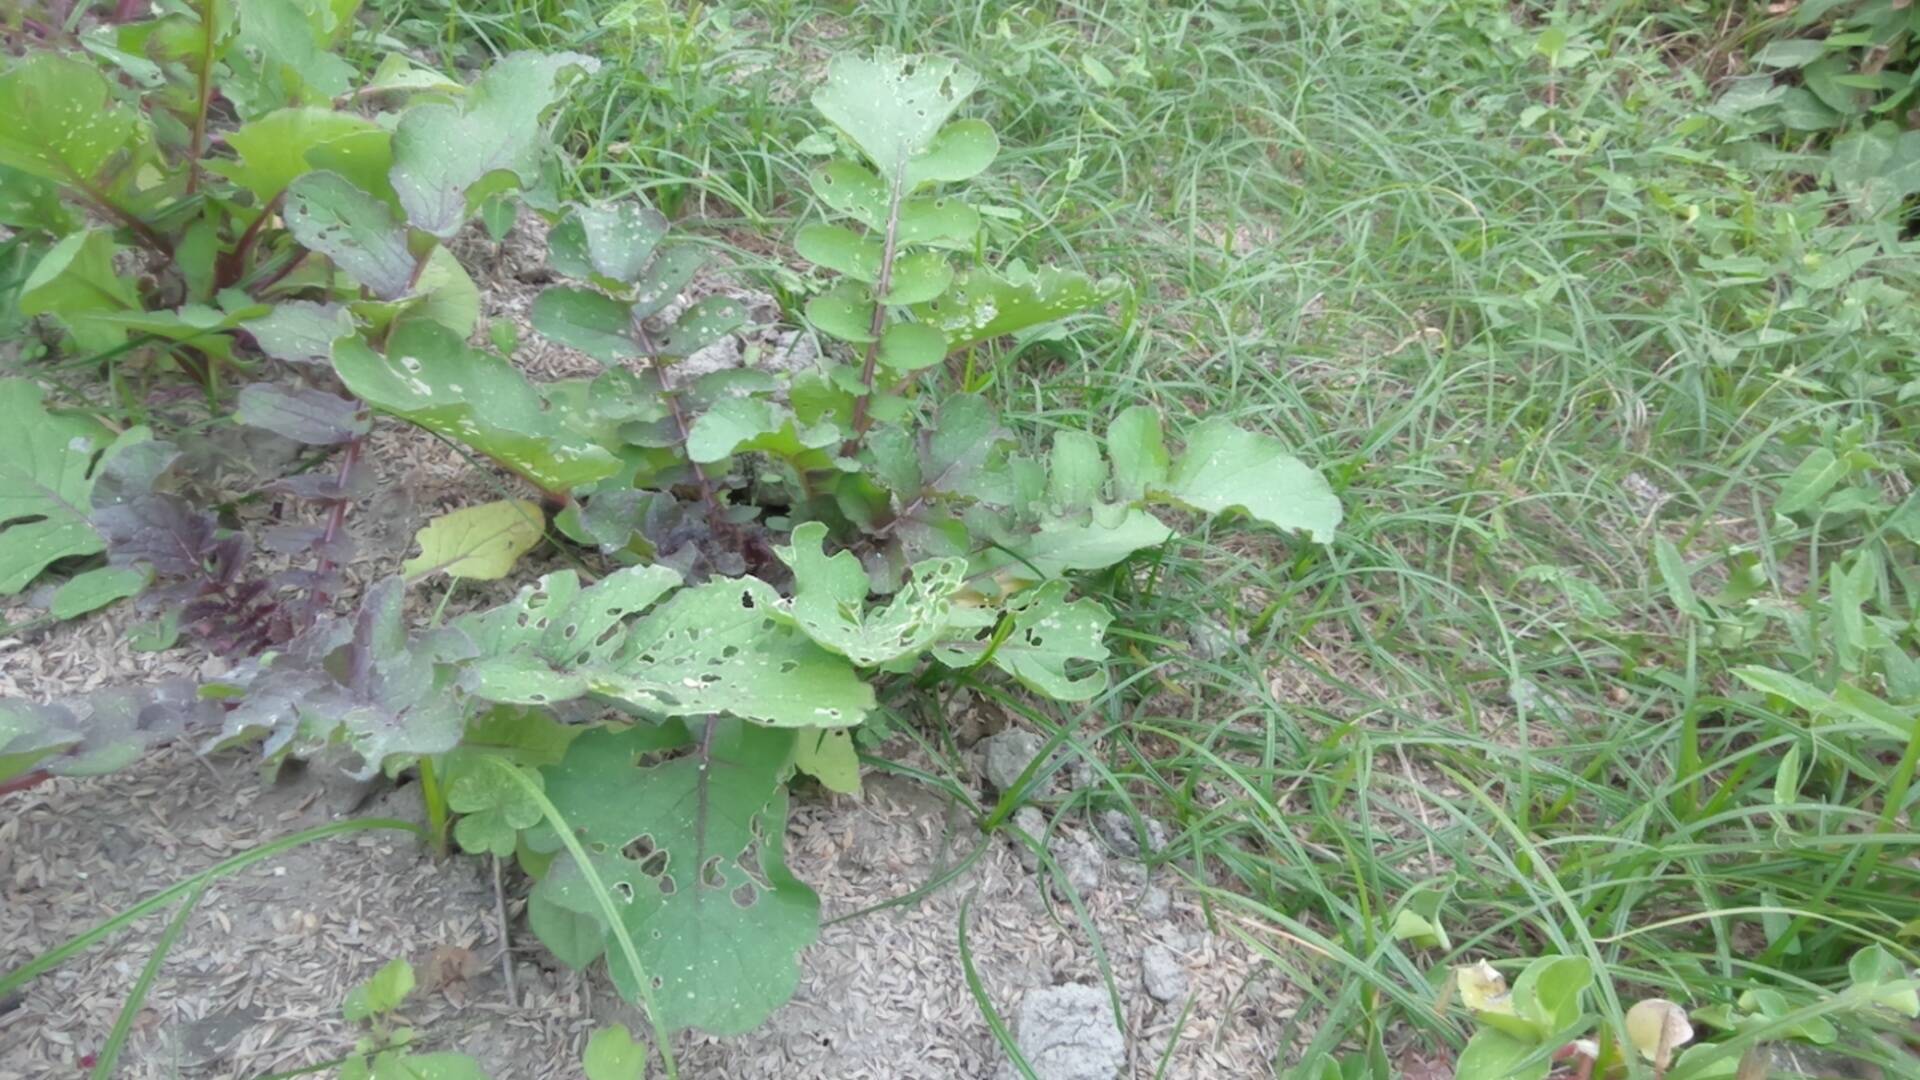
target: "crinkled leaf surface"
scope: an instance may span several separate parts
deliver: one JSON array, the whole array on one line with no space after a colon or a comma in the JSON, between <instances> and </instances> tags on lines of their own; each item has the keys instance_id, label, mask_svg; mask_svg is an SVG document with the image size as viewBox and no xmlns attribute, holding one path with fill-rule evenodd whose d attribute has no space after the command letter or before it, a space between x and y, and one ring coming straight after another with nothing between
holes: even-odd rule
<instances>
[{"instance_id":1,"label":"crinkled leaf surface","mask_svg":"<svg viewBox=\"0 0 1920 1080\"><path fill-rule=\"evenodd\" d=\"M939 329L946 337L949 352L1055 321L1070 315L1098 308L1125 295L1125 285L1116 279L1093 280L1084 274L1044 267L1035 272L1016 263L1001 272L980 267L957 275L944 294L914 309L919 317Z\"/></svg>"},{"instance_id":2,"label":"crinkled leaf surface","mask_svg":"<svg viewBox=\"0 0 1920 1080\"><path fill-rule=\"evenodd\" d=\"M813 105L857 144L884 177L902 176L912 157L926 150L957 107L978 86L978 75L947 60L897 55L883 50L870 59L843 54L831 61L826 83L812 95Z\"/></svg>"},{"instance_id":3,"label":"crinkled leaf surface","mask_svg":"<svg viewBox=\"0 0 1920 1080\"><path fill-rule=\"evenodd\" d=\"M0 76L0 115L7 119L0 126L0 163L65 185L77 178L91 182L98 179L105 166L134 140L142 128L134 111L114 100L109 84L93 64L51 51L39 51L22 60Z\"/></svg>"},{"instance_id":4,"label":"crinkled leaf surface","mask_svg":"<svg viewBox=\"0 0 1920 1080\"><path fill-rule=\"evenodd\" d=\"M1195 509L1217 514L1238 509L1261 521L1284 530L1306 532L1315 542L1330 544L1343 515L1339 501L1322 475L1290 455L1276 438L1246 432L1223 420L1206 421L1186 434L1186 446L1159 492Z\"/></svg>"},{"instance_id":5,"label":"crinkled leaf surface","mask_svg":"<svg viewBox=\"0 0 1920 1080\"><path fill-rule=\"evenodd\" d=\"M579 54L518 52L500 59L474 84L460 104L418 105L404 114L393 136L392 183L411 224L442 239L451 238L481 199L508 184L536 183L545 112L561 99L573 73L597 71L598 61Z\"/></svg>"},{"instance_id":6,"label":"crinkled leaf surface","mask_svg":"<svg viewBox=\"0 0 1920 1080\"><path fill-rule=\"evenodd\" d=\"M449 512L432 520L414 536L421 553L403 564L402 573L411 578L440 571L453 578L492 581L506 576L521 556L536 546L544 535L545 516L540 504L529 500L500 500Z\"/></svg>"},{"instance_id":7,"label":"crinkled leaf surface","mask_svg":"<svg viewBox=\"0 0 1920 1080\"><path fill-rule=\"evenodd\" d=\"M928 560L913 566L910 581L881 608L866 609L871 580L856 555L846 551L825 555L826 526L813 521L794 529L791 546L775 550L794 572L793 618L812 640L863 667L872 667L920 654L948 627L952 597L964 584L966 566L963 559Z\"/></svg>"},{"instance_id":8,"label":"crinkled leaf surface","mask_svg":"<svg viewBox=\"0 0 1920 1080\"><path fill-rule=\"evenodd\" d=\"M322 171L301 175L286 189L285 214L288 229L299 243L332 259L341 269L382 299L395 300L411 291L417 262L408 245L406 232L386 204L337 173Z\"/></svg>"},{"instance_id":9,"label":"crinkled leaf surface","mask_svg":"<svg viewBox=\"0 0 1920 1080\"><path fill-rule=\"evenodd\" d=\"M0 595L12 595L34 580L50 563L63 558L100 552L106 546L89 522L91 494L102 455L117 441L107 429L86 417L54 415L46 410L39 385L24 379L0 379Z\"/></svg>"},{"instance_id":10,"label":"crinkled leaf surface","mask_svg":"<svg viewBox=\"0 0 1920 1080\"><path fill-rule=\"evenodd\" d=\"M0 777L21 758L31 758L30 763L57 775L98 775L126 767L153 745L192 727L218 725L221 716L219 705L199 699L196 685L186 680L171 680L147 686L105 688L80 697L43 705L18 700L0 701Z\"/></svg>"},{"instance_id":11,"label":"crinkled leaf surface","mask_svg":"<svg viewBox=\"0 0 1920 1080\"><path fill-rule=\"evenodd\" d=\"M1109 507L1085 518L1045 518L1031 532L1005 538L1003 547L983 554L984 566L995 569L1000 576L1023 580L1038 580L1057 576L1070 571L1096 570L1114 565L1138 551L1158 546L1173 538L1174 532L1152 515L1135 507Z\"/></svg>"},{"instance_id":12,"label":"crinkled leaf surface","mask_svg":"<svg viewBox=\"0 0 1920 1080\"><path fill-rule=\"evenodd\" d=\"M612 891L647 973L660 981L653 992L662 1023L670 1029L693 1027L721 1036L749 1031L789 998L798 982L798 954L817 936L818 898L786 868L782 849L788 808L784 780L793 746L793 734L725 721L714 732L706 757L698 752L656 765L638 766L639 755L651 745L644 732L591 732L577 740L563 763L545 771L550 798L596 860L596 870ZM535 890L532 904L583 913L599 909L571 858L562 858ZM633 974L616 948L607 950L610 972L629 1000L638 997Z\"/></svg>"},{"instance_id":13,"label":"crinkled leaf surface","mask_svg":"<svg viewBox=\"0 0 1920 1080\"><path fill-rule=\"evenodd\" d=\"M475 651L467 635L451 628L411 635L404 620L404 579L392 576L370 585L353 619L324 620L277 652L266 653L244 679L244 699L226 715L221 743L265 733L268 755L290 746L298 754L309 754L338 740L359 754L365 764L355 775L363 779L373 776L389 756L445 753L459 744L465 727L467 704L459 690L458 676Z\"/></svg>"},{"instance_id":14,"label":"crinkled leaf surface","mask_svg":"<svg viewBox=\"0 0 1920 1080\"><path fill-rule=\"evenodd\" d=\"M541 396L511 365L494 355L468 346L458 335L433 321L407 319L395 327L387 343L387 356L381 356L355 338L336 343L334 366L348 389L378 410L406 419L491 457L550 492L565 492L611 476L620 464L607 450L569 428L545 408Z\"/></svg>"}]
</instances>

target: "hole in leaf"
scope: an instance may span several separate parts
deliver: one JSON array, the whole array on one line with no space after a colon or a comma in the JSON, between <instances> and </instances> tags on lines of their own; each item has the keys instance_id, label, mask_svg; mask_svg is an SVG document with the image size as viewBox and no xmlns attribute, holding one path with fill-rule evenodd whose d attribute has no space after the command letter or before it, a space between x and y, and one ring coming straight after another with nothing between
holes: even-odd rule
<instances>
[{"instance_id":1,"label":"hole in leaf","mask_svg":"<svg viewBox=\"0 0 1920 1080\"><path fill-rule=\"evenodd\" d=\"M752 907L757 900L760 891L750 884L743 884L732 891L731 897L736 906L744 909Z\"/></svg>"},{"instance_id":2,"label":"hole in leaf","mask_svg":"<svg viewBox=\"0 0 1920 1080\"><path fill-rule=\"evenodd\" d=\"M702 885L709 888L720 889L726 886L726 878L720 867L722 861L720 856L711 856L701 866L699 880Z\"/></svg>"}]
</instances>

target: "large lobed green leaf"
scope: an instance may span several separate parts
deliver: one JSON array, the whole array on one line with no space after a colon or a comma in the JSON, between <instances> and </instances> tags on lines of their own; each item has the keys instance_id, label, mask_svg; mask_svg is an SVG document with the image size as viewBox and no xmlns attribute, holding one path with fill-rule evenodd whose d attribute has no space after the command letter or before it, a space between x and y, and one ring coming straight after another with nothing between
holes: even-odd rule
<instances>
[{"instance_id":1,"label":"large lobed green leaf","mask_svg":"<svg viewBox=\"0 0 1920 1080\"><path fill-rule=\"evenodd\" d=\"M815 642L866 668L918 657L948 628L953 597L964 585L966 560L953 558L930 560L914 565L909 583L893 595L883 607L867 611L870 578L855 555L844 551L828 556L821 549L827 533L825 525L813 521L793 530L792 545L775 551L794 573L793 618Z\"/></svg>"},{"instance_id":2,"label":"large lobed green leaf","mask_svg":"<svg viewBox=\"0 0 1920 1080\"><path fill-rule=\"evenodd\" d=\"M593 856L596 872L622 906L622 919L648 975L656 980L653 995L661 1024L670 1029L693 1027L718 1035L740 1034L754 1028L790 997L799 979L798 954L817 936L818 900L786 867L782 851L787 812L785 780L793 750L793 734L725 721L712 730L702 750L661 764L638 764L659 742L651 728L593 732L578 738L561 764L542 770L550 799ZM597 902L571 858L561 858L533 892L528 913L535 932L561 956L578 965L593 960L609 939ZM617 949L606 949L611 975L626 997L638 998L635 975ZM536 849L556 850L557 837L530 836Z\"/></svg>"}]
</instances>

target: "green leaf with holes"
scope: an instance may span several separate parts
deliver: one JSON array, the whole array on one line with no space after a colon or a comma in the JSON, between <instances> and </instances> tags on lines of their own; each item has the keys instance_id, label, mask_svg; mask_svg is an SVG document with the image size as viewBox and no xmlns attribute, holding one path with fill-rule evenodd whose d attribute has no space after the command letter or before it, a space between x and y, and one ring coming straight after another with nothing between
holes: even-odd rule
<instances>
[{"instance_id":1,"label":"green leaf with holes","mask_svg":"<svg viewBox=\"0 0 1920 1080\"><path fill-rule=\"evenodd\" d=\"M982 628L970 637L942 642L935 654L951 667L970 667L991 649L991 661L1033 691L1059 701L1084 701L1104 690L1109 677L1101 663L1110 655L1102 640L1112 616L1094 599L1067 600L1068 583L1055 579L1030 592L1019 595L1011 606L1013 624L1010 633L995 646L990 628Z\"/></svg>"},{"instance_id":2,"label":"green leaf with holes","mask_svg":"<svg viewBox=\"0 0 1920 1080\"><path fill-rule=\"evenodd\" d=\"M725 720L716 725L704 749L660 764L639 764L652 745L647 730L589 732L578 739L561 765L544 770L549 798L595 859L595 869L614 895L652 987L660 1022L669 1029L694 1027L715 1035L741 1034L755 1027L790 997L799 979L798 957L818 933L818 899L787 869L782 852L787 816L786 776L794 748L794 734ZM532 892L530 913L545 911L532 925L568 924L548 917L554 911L584 916L600 907L572 858L562 855ZM616 947L605 950L614 983L630 1001L639 997L634 974ZM531 833L535 845L553 851L559 840Z\"/></svg>"},{"instance_id":3,"label":"green leaf with holes","mask_svg":"<svg viewBox=\"0 0 1920 1080\"><path fill-rule=\"evenodd\" d=\"M630 306L590 288L556 287L542 291L530 309L534 330L552 341L575 349L610 367L627 358L643 355L642 350L632 334Z\"/></svg>"},{"instance_id":4,"label":"green leaf with holes","mask_svg":"<svg viewBox=\"0 0 1920 1080\"><path fill-rule=\"evenodd\" d=\"M914 308L918 317L940 329L947 339L948 352L1054 322L1071 315L1100 308L1125 296L1125 285L1116 279L1094 280L1081 273L1044 268L1034 272L1016 263L1002 272L981 267L958 275L944 295Z\"/></svg>"},{"instance_id":5,"label":"green leaf with holes","mask_svg":"<svg viewBox=\"0 0 1920 1080\"><path fill-rule=\"evenodd\" d=\"M386 204L337 173L322 171L302 175L286 189L285 216L289 231L302 245L333 260L345 272L381 299L394 300L410 292L418 262L409 248L406 231Z\"/></svg>"},{"instance_id":6,"label":"green leaf with holes","mask_svg":"<svg viewBox=\"0 0 1920 1080\"><path fill-rule=\"evenodd\" d=\"M1188 507L1217 514L1236 509L1279 529L1304 532L1317 543L1331 543L1342 516L1341 505L1323 476L1288 453L1278 439L1246 432L1222 420L1207 421L1186 433L1186 447L1158 492Z\"/></svg>"},{"instance_id":7,"label":"green leaf with holes","mask_svg":"<svg viewBox=\"0 0 1920 1080\"><path fill-rule=\"evenodd\" d=\"M447 327L425 319L401 319L389 336L384 357L356 337L335 343L333 365L348 389L375 409L409 421L490 457L549 492L564 493L615 474L620 464L607 450L574 431L550 410L542 397L511 364L490 353L473 348Z\"/></svg>"},{"instance_id":8,"label":"green leaf with holes","mask_svg":"<svg viewBox=\"0 0 1920 1080\"><path fill-rule=\"evenodd\" d=\"M868 611L866 599L872 585L865 569L853 553L842 551L829 556L822 550L828 531L822 523L808 522L792 531L792 545L775 551L794 573L792 617L813 641L864 667L875 667L919 655L943 634L950 620L952 600L965 582L966 561L955 558L929 560L913 566L910 579L884 606Z\"/></svg>"},{"instance_id":9,"label":"green leaf with holes","mask_svg":"<svg viewBox=\"0 0 1920 1080\"><path fill-rule=\"evenodd\" d=\"M146 438L142 428L118 436L87 417L51 413L46 409L39 386L26 379L4 379L0 381L0 596L15 594L32 582L47 566L61 559L104 551L104 543L89 522L91 493L103 458L118 448Z\"/></svg>"},{"instance_id":10,"label":"green leaf with holes","mask_svg":"<svg viewBox=\"0 0 1920 1080\"><path fill-rule=\"evenodd\" d=\"M550 574L506 605L457 621L482 654L467 672L466 683L474 694L491 701L546 705L590 694L618 700L658 715L677 717L725 713L776 726L842 726L858 723L873 706L872 692L844 660L814 645L797 626L777 593L758 579L719 580L673 592L679 575L663 566L624 568L584 591L572 571Z\"/></svg>"},{"instance_id":11,"label":"green leaf with holes","mask_svg":"<svg viewBox=\"0 0 1920 1080\"><path fill-rule=\"evenodd\" d=\"M877 233L885 233L890 202L889 187L864 166L848 161L836 161L817 166L810 176L813 191L831 210L852 218ZM902 200L896 225L896 243L901 246L924 245L948 247L966 247L981 225L978 210L956 199L944 197L916 197Z\"/></svg>"}]
</instances>

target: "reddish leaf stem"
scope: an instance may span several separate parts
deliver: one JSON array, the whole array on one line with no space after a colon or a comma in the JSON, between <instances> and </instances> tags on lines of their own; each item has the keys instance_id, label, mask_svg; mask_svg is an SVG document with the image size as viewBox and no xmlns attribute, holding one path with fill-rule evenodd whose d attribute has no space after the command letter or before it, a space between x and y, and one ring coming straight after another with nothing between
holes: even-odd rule
<instances>
[{"instance_id":1,"label":"reddish leaf stem","mask_svg":"<svg viewBox=\"0 0 1920 1080\"><path fill-rule=\"evenodd\" d=\"M885 298L890 289L892 271L896 252L899 215L905 187L903 162L897 168L893 180L881 261L874 289L874 311L870 321L869 334L872 339L867 345L861 376L864 391L855 403L852 421L854 436L843 449L843 455L856 451L858 442L871 425L870 404L875 379L882 332L886 324L886 309Z\"/></svg>"}]
</instances>

